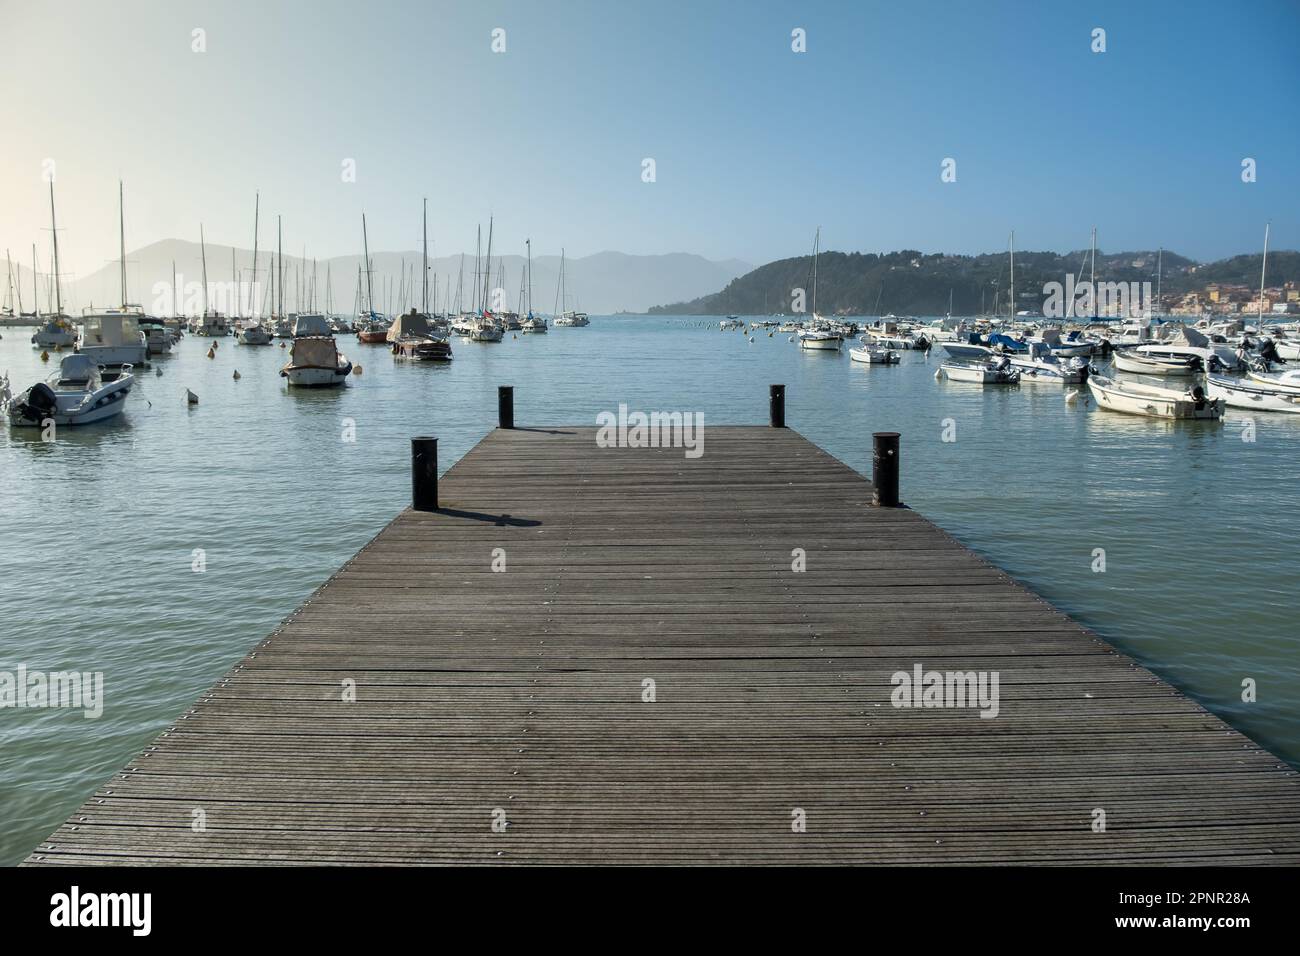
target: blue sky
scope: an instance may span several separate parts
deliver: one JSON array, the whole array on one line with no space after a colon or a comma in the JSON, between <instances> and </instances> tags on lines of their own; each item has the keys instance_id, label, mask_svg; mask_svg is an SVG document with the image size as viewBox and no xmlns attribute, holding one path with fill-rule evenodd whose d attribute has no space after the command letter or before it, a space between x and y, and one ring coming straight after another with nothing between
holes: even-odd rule
<instances>
[{"instance_id":1,"label":"blue sky","mask_svg":"<svg viewBox=\"0 0 1300 956\"><path fill-rule=\"evenodd\" d=\"M55 159L66 272L85 275L116 254L116 179L127 181L128 245L196 236L202 220L210 242L251 244L253 192L262 191L264 247L277 211L285 217L286 246L319 257L360 251L360 211L368 212L372 250L416 247L425 195L437 254L473 249L475 223L497 216L498 251L519 252L530 235L536 252L685 252L756 262L805 253L819 224L825 249L994 252L1014 227L1019 249L1083 248L1095 223L1103 249L1167 247L1203 259L1257 250L1271 218L1274 248L1300 248L1300 129L1295 110L1300 83L1300 3L1281 0L1248 3L844 2L803 3L389 2L27 2L0 0L7 52L0 64L7 104L0 163L0 242L16 251L49 243L43 160ZM1258 161L1258 182L1241 183L1242 157ZM807 30L807 53L791 52L791 29ZM1106 53L1089 50L1094 27L1106 29ZM957 182L940 182L940 163L955 158ZM491 30L505 29L506 53L491 52ZM194 28L206 30L206 53L191 52ZM642 182L642 159L655 159L657 181ZM357 163L357 182L342 182L341 163Z\"/></svg>"}]
</instances>

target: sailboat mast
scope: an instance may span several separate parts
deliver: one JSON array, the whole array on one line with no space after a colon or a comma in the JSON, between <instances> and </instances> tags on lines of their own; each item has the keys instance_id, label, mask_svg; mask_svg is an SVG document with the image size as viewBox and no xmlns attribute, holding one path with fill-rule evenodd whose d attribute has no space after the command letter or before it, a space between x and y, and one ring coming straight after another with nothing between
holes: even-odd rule
<instances>
[{"instance_id":1,"label":"sailboat mast","mask_svg":"<svg viewBox=\"0 0 1300 956\"><path fill-rule=\"evenodd\" d=\"M119 179L119 219L120 241L120 275L121 307L125 310L128 301L127 288L124 229L124 192L123 183Z\"/></svg>"},{"instance_id":2,"label":"sailboat mast","mask_svg":"<svg viewBox=\"0 0 1300 956\"><path fill-rule=\"evenodd\" d=\"M815 319L817 315L817 307L816 303L817 295L817 265L819 246L820 227L818 227L815 236L813 264L813 283L812 312Z\"/></svg>"},{"instance_id":3,"label":"sailboat mast","mask_svg":"<svg viewBox=\"0 0 1300 956\"><path fill-rule=\"evenodd\" d=\"M200 224L201 244L202 278L203 288L203 312L205 316L209 314L208 289L208 279L206 269L206 256L204 232L202 223Z\"/></svg>"},{"instance_id":4,"label":"sailboat mast","mask_svg":"<svg viewBox=\"0 0 1300 956\"><path fill-rule=\"evenodd\" d=\"M373 319L374 315L373 304L373 292L371 271L371 264L368 249L368 239L365 213L362 214L363 226L363 246L366 283L367 311L369 319Z\"/></svg>"},{"instance_id":5,"label":"sailboat mast","mask_svg":"<svg viewBox=\"0 0 1300 956\"><path fill-rule=\"evenodd\" d=\"M1010 268L1009 307L1008 320L1014 320L1015 314L1015 290L1014 267L1014 230L1012 230L1009 241L1010 257Z\"/></svg>"},{"instance_id":6,"label":"sailboat mast","mask_svg":"<svg viewBox=\"0 0 1300 956\"><path fill-rule=\"evenodd\" d=\"M1262 331L1264 299L1265 280L1269 235L1269 231L1271 223L1266 223L1266 228L1264 242L1263 259L1261 267L1261 276L1259 298L1259 323Z\"/></svg>"},{"instance_id":7,"label":"sailboat mast","mask_svg":"<svg viewBox=\"0 0 1300 956\"><path fill-rule=\"evenodd\" d=\"M531 239L526 239L527 255L527 290L528 314L531 319L532 316L532 297L531 274Z\"/></svg>"},{"instance_id":8,"label":"sailboat mast","mask_svg":"<svg viewBox=\"0 0 1300 956\"><path fill-rule=\"evenodd\" d=\"M55 316L62 315L61 293L59 283L58 247L54 200L53 181L50 182L51 227L53 238L53 280L56 302ZM35 261L35 247L34 249L34 263Z\"/></svg>"},{"instance_id":9,"label":"sailboat mast","mask_svg":"<svg viewBox=\"0 0 1300 956\"><path fill-rule=\"evenodd\" d=\"M277 218L277 272L278 290L277 311L280 316L284 317L284 282L282 248L282 217L278 213Z\"/></svg>"},{"instance_id":10,"label":"sailboat mast","mask_svg":"<svg viewBox=\"0 0 1300 956\"><path fill-rule=\"evenodd\" d=\"M1098 316L1098 299L1096 287L1096 274L1095 270L1096 260L1096 226L1092 228L1091 247L1090 288L1090 296L1092 308L1092 318L1095 320Z\"/></svg>"},{"instance_id":11,"label":"sailboat mast","mask_svg":"<svg viewBox=\"0 0 1300 956\"><path fill-rule=\"evenodd\" d=\"M249 298L250 302L250 315L256 319L259 305L255 298L257 285L258 243L260 203L260 193L255 193L255 222L252 269Z\"/></svg>"},{"instance_id":12,"label":"sailboat mast","mask_svg":"<svg viewBox=\"0 0 1300 956\"><path fill-rule=\"evenodd\" d=\"M39 318L40 315L39 308L38 267L37 262L37 251L36 246L34 243L32 247L33 265L33 315Z\"/></svg>"},{"instance_id":13,"label":"sailboat mast","mask_svg":"<svg viewBox=\"0 0 1300 956\"><path fill-rule=\"evenodd\" d=\"M1157 288L1156 305L1157 314L1161 307L1161 291L1162 269L1162 256L1163 250L1162 246L1158 251Z\"/></svg>"},{"instance_id":14,"label":"sailboat mast","mask_svg":"<svg viewBox=\"0 0 1300 956\"><path fill-rule=\"evenodd\" d=\"M173 317L179 318L181 314L181 302L182 292L179 287L178 278L174 259L172 260L173 284Z\"/></svg>"},{"instance_id":15,"label":"sailboat mast","mask_svg":"<svg viewBox=\"0 0 1300 956\"><path fill-rule=\"evenodd\" d=\"M422 228L422 239L423 243L422 252L422 313L427 316L429 314L428 305L428 251L427 228L427 196L423 201Z\"/></svg>"}]
</instances>

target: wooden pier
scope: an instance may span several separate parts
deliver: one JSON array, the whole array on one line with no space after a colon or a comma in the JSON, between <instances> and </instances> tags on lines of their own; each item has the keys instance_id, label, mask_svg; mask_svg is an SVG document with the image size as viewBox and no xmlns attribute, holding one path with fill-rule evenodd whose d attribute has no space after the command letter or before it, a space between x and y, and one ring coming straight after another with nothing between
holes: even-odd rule
<instances>
[{"instance_id":1,"label":"wooden pier","mask_svg":"<svg viewBox=\"0 0 1300 956\"><path fill-rule=\"evenodd\" d=\"M440 479L438 512L404 511L30 855L27 864L1295 864L1300 862L1300 780L1293 769L966 549L912 509L871 507L872 485L789 428L708 426L702 457L687 459L681 448L597 448L594 427L494 430ZM998 673L1000 712L989 720L972 707L901 708L891 705L892 674L924 670ZM903 470L903 490L925 479Z\"/></svg>"}]
</instances>

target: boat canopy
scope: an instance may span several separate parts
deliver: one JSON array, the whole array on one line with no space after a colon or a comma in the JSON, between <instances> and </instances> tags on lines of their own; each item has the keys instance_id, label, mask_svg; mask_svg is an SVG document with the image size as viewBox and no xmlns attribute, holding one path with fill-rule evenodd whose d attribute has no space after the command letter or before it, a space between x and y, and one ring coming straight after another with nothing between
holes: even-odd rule
<instances>
[{"instance_id":1,"label":"boat canopy","mask_svg":"<svg viewBox=\"0 0 1300 956\"><path fill-rule=\"evenodd\" d=\"M420 337L428 337L430 333L430 327L426 316L412 309L409 313L400 315L394 320L387 334L388 341L396 341L401 338Z\"/></svg>"},{"instance_id":2,"label":"boat canopy","mask_svg":"<svg viewBox=\"0 0 1300 956\"><path fill-rule=\"evenodd\" d=\"M85 320L84 344L114 346L138 344L139 330L135 317L120 313L101 313L87 316Z\"/></svg>"},{"instance_id":3,"label":"boat canopy","mask_svg":"<svg viewBox=\"0 0 1300 956\"><path fill-rule=\"evenodd\" d=\"M338 364L337 351L332 337L307 337L296 339L292 347L291 365L303 367L335 368Z\"/></svg>"},{"instance_id":4,"label":"boat canopy","mask_svg":"<svg viewBox=\"0 0 1300 956\"><path fill-rule=\"evenodd\" d=\"M1210 346L1209 338L1197 330L1184 325L1178 331L1172 339L1168 340L1169 344L1180 345L1196 348L1206 348Z\"/></svg>"},{"instance_id":5,"label":"boat canopy","mask_svg":"<svg viewBox=\"0 0 1300 956\"><path fill-rule=\"evenodd\" d=\"M305 336L329 336L333 333L323 315L315 314L304 314L298 316L295 321L293 331L294 337Z\"/></svg>"},{"instance_id":6,"label":"boat canopy","mask_svg":"<svg viewBox=\"0 0 1300 956\"><path fill-rule=\"evenodd\" d=\"M59 380L63 382L89 382L98 375L98 364L89 356L82 354L72 354L64 357L60 363Z\"/></svg>"},{"instance_id":7,"label":"boat canopy","mask_svg":"<svg viewBox=\"0 0 1300 956\"><path fill-rule=\"evenodd\" d=\"M988 336L987 345L994 346L1000 345L1011 351L1018 352L1022 352L1026 350L1025 344L1001 333L992 333Z\"/></svg>"}]
</instances>

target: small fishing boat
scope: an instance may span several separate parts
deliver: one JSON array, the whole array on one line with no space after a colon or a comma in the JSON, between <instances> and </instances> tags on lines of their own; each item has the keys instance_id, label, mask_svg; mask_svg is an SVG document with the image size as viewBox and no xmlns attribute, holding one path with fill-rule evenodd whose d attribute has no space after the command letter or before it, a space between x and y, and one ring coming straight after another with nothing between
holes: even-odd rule
<instances>
[{"instance_id":1,"label":"small fishing boat","mask_svg":"<svg viewBox=\"0 0 1300 956\"><path fill-rule=\"evenodd\" d=\"M530 315L522 321L521 332L528 334L545 334L548 330L546 321L543 317Z\"/></svg>"},{"instance_id":2,"label":"small fishing boat","mask_svg":"<svg viewBox=\"0 0 1300 956\"><path fill-rule=\"evenodd\" d=\"M1169 419L1222 419L1225 403L1223 399L1210 399L1200 385L1185 391L1121 381L1094 374L1087 381L1090 392L1100 407L1122 413Z\"/></svg>"},{"instance_id":3,"label":"small fishing boat","mask_svg":"<svg viewBox=\"0 0 1300 956\"><path fill-rule=\"evenodd\" d=\"M16 398L10 400L6 411L11 425L17 427L44 427L45 423L52 420L56 426L88 424L110 418L121 413L134 381L128 364L114 380L105 383L100 367L86 354L74 354L63 357L58 372L43 382L35 384Z\"/></svg>"},{"instance_id":4,"label":"small fishing boat","mask_svg":"<svg viewBox=\"0 0 1300 956\"><path fill-rule=\"evenodd\" d=\"M936 373L936 378L946 378L952 381L1000 385L1018 384L1021 379L1021 372L1013 366L1007 357L1003 356L980 363L964 363L944 362Z\"/></svg>"},{"instance_id":5,"label":"small fishing boat","mask_svg":"<svg viewBox=\"0 0 1300 956\"><path fill-rule=\"evenodd\" d=\"M345 385L347 376L352 372L352 364L343 353L339 352L328 325L320 315L300 316L295 324L289 362L282 368L280 374L287 379L290 386L303 387L332 387Z\"/></svg>"},{"instance_id":6,"label":"small fishing boat","mask_svg":"<svg viewBox=\"0 0 1300 956\"><path fill-rule=\"evenodd\" d=\"M1300 394L1300 368L1276 373L1262 372L1254 368L1248 368L1247 373L1249 380L1261 386L1277 391L1293 394Z\"/></svg>"},{"instance_id":7,"label":"small fishing boat","mask_svg":"<svg viewBox=\"0 0 1300 956\"><path fill-rule=\"evenodd\" d=\"M419 361L448 361L452 359L452 350L445 336L437 334L431 326L428 317L412 308L410 312L399 316L388 331L388 340L391 344L393 355L398 358Z\"/></svg>"},{"instance_id":8,"label":"small fishing boat","mask_svg":"<svg viewBox=\"0 0 1300 956\"><path fill-rule=\"evenodd\" d=\"M1247 409L1300 414L1300 392L1291 392L1273 389L1252 382L1218 376L1207 376L1207 393L1211 398L1223 400L1227 406Z\"/></svg>"},{"instance_id":9,"label":"small fishing boat","mask_svg":"<svg viewBox=\"0 0 1300 956\"><path fill-rule=\"evenodd\" d=\"M1028 354L1007 356L1012 366L1021 373L1021 382L1052 382L1062 384L1079 384L1085 381L1091 370L1090 364L1081 357L1073 357L1062 360L1047 341L1030 342Z\"/></svg>"},{"instance_id":10,"label":"small fishing boat","mask_svg":"<svg viewBox=\"0 0 1300 956\"><path fill-rule=\"evenodd\" d=\"M810 350L828 350L839 351L843 344L843 337L839 332L834 331L822 324L819 318L815 316L812 327L799 333L798 340L801 349Z\"/></svg>"},{"instance_id":11,"label":"small fishing boat","mask_svg":"<svg viewBox=\"0 0 1300 956\"><path fill-rule=\"evenodd\" d=\"M1114 352L1113 360L1116 370L1138 374L1172 377L1183 377L1199 374L1203 369L1202 359L1195 355L1148 355L1129 350L1123 350Z\"/></svg>"},{"instance_id":12,"label":"small fishing boat","mask_svg":"<svg viewBox=\"0 0 1300 956\"><path fill-rule=\"evenodd\" d=\"M901 358L898 352L873 343L864 336L861 340L861 347L848 350L852 361L875 365L894 365L899 364Z\"/></svg>"}]
</instances>

